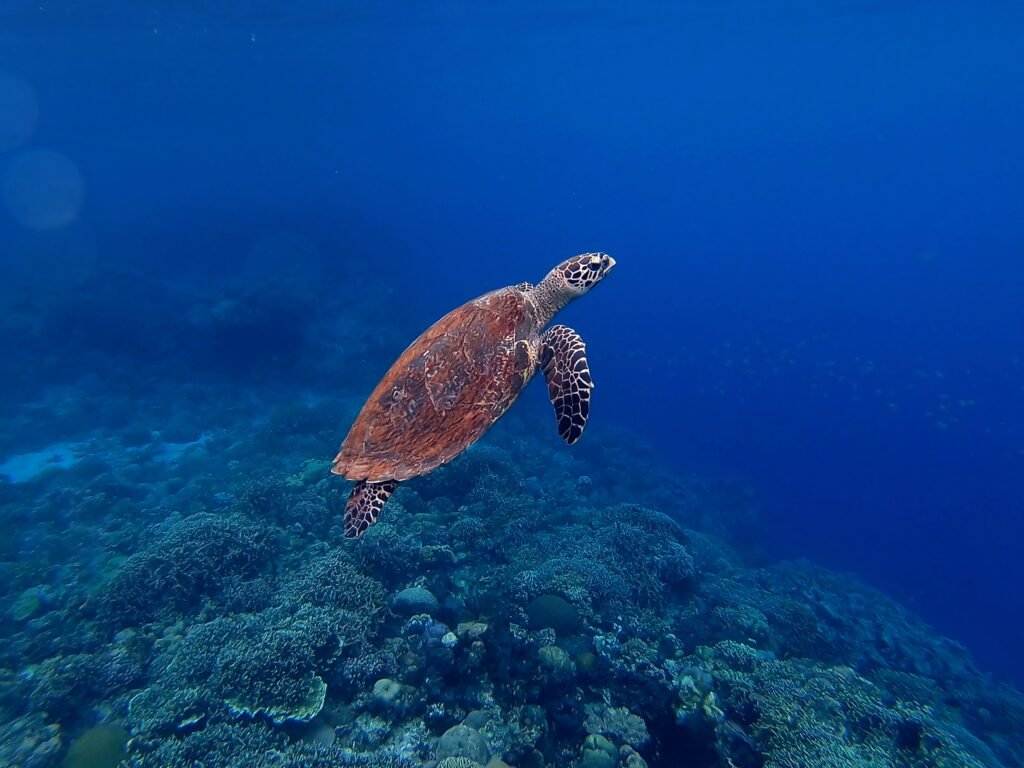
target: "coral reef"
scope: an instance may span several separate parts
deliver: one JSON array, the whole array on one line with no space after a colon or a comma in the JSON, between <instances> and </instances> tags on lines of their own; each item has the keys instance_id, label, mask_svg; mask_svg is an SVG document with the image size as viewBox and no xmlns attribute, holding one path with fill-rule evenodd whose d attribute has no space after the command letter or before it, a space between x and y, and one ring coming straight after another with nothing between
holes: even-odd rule
<instances>
[{"instance_id":1,"label":"coral reef","mask_svg":"<svg viewBox=\"0 0 1024 768\"><path fill-rule=\"evenodd\" d=\"M129 420L118 439L93 438L77 464L4 486L0 516L15 532L1 551L0 762L32 768L53 768L85 750L97 734L128 734L125 762L130 768L221 767L544 768L797 768L855 766L999 768L1024 764L1024 698L976 670L967 653L884 596L846 577L800 562L753 568L738 554L746 491L668 474L640 488L619 478L659 472L650 457L595 446L573 458L534 438L538 426L512 416L458 460L399 488L380 521L357 542L346 542L338 522L346 488L325 471L337 428L355 407L350 400L322 398L249 409L244 434L196 406L196 415L169 417L159 433Z\"/></svg>"}]
</instances>

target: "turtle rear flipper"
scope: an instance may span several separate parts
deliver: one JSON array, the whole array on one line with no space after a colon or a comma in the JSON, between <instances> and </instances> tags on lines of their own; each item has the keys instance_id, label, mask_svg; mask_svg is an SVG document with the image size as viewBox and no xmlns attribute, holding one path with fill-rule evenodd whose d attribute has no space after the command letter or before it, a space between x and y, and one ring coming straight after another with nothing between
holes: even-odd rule
<instances>
[{"instance_id":1,"label":"turtle rear flipper","mask_svg":"<svg viewBox=\"0 0 1024 768\"><path fill-rule=\"evenodd\" d=\"M376 522L382 508L397 487L398 482L394 480L379 482L360 481L355 484L349 496L344 512L344 536L351 539L358 538L372 525Z\"/></svg>"},{"instance_id":2,"label":"turtle rear flipper","mask_svg":"<svg viewBox=\"0 0 1024 768\"><path fill-rule=\"evenodd\" d=\"M572 445L581 437L589 415L590 395L593 385L585 352L585 343L575 331L563 325L554 325L541 336L541 350L539 358L539 368L546 378L549 396L554 407L559 434L567 444Z\"/></svg>"}]
</instances>

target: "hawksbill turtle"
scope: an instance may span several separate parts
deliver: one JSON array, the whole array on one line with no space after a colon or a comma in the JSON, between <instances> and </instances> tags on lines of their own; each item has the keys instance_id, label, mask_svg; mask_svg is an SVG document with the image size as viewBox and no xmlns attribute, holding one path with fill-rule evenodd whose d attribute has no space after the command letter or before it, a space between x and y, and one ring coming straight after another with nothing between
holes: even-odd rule
<instances>
[{"instance_id":1,"label":"hawksbill turtle","mask_svg":"<svg viewBox=\"0 0 1024 768\"><path fill-rule=\"evenodd\" d=\"M580 439L588 418L593 384L582 338L563 324L544 329L559 310L591 289L608 274L616 262L605 253L585 253L569 259L552 269L538 285L524 283L489 292L448 313L419 336L399 357L367 399L334 460L331 471L355 482L343 512L345 538L359 538L375 521L400 482L422 475L455 458L484 434L505 413L538 369L544 373L560 436L570 445Z\"/></svg>"}]
</instances>

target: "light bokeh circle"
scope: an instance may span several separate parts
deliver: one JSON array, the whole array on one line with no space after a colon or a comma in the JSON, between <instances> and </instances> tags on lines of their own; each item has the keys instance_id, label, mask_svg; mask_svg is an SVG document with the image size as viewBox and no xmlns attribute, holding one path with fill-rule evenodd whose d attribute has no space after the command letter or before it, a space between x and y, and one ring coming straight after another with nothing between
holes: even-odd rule
<instances>
[{"instance_id":1,"label":"light bokeh circle","mask_svg":"<svg viewBox=\"0 0 1024 768\"><path fill-rule=\"evenodd\" d=\"M62 154L48 150L27 150L15 155L2 165L2 175L0 179L0 200L7 211L16 221L29 228L39 230L59 229L70 224L76 220L84 200L85 184L82 174L76 163Z\"/></svg>"}]
</instances>

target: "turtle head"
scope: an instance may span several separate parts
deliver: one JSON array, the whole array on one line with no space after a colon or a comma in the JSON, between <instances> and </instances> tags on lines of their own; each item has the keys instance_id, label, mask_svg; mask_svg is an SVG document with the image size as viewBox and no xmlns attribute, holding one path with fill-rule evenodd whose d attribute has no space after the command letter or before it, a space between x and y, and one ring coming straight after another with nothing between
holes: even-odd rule
<instances>
[{"instance_id":1,"label":"turtle head","mask_svg":"<svg viewBox=\"0 0 1024 768\"><path fill-rule=\"evenodd\" d=\"M586 253L571 258L560 264L549 273L549 277L560 280L572 299L584 294L605 277L616 263L611 257L604 253Z\"/></svg>"},{"instance_id":2,"label":"turtle head","mask_svg":"<svg viewBox=\"0 0 1024 768\"><path fill-rule=\"evenodd\" d=\"M615 264L614 259L603 253L586 253L571 258L563 262L550 271L541 283L530 291L531 298L539 312L539 319L544 326L555 314L570 302L586 293L606 276Z\"/></svg>"}]
</instances>

